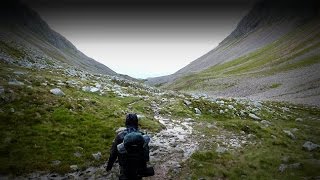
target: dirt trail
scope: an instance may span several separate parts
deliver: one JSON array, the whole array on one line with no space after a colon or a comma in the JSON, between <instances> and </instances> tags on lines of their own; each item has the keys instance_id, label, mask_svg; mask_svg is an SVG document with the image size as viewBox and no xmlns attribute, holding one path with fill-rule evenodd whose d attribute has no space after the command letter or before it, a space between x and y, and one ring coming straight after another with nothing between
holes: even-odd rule
<instances>
[{"instance_id":1,"label":"dirt trail","mask_svg":"<svg viewBox=\"0 0 320 180\"><path fill-rule=\"evenodd\" d=\"M155 170L155 175L151 177L143 178L148 180L171 179L169 174L173 175L179 172L181 167L180 163L184 161L190 157L193 152L198 149L198 144L192 137L193 130L192 125L194 124L193 120L189 118L181 120L177 120L169 118L162 117L159 113L160 107L156 102L152 102L151 107L154 113L154 118L166 127L158 133L154 134L150 134L151 138L150 147L150 159L149 166L153 166ZM48 179L52 180L71 179L104 179L117 180L119 172L119 167L118 163L115 163L114 166L110 172L105 172L106 163L98 167L90 167L85 170L81 171L77 171L63 175L55 173L40 172L36 172L22 177L18 177L14 179L41 179L45 180ZM11 179L13 178L7 177L1 177L0 179Z\"/></svg>"},{"instance_id":2,"label":"dirt trail","mask_svg":"<svg viewBox=\"0 0 320 180\"><path fill-rule=\"evenodd\" d=\"M170 179L169 174L170 170L173 174L179 172L181 167L180 163L186 160L198 147L198 143L193 141L192 135L193 131L192 124L193 124L192 119L186 119L182 121L163 117L159 115L159 105L154 102L151 105L155 115L154 119L155 118L162 124L167 128L158 133L152 136L150 144L150 164L154 165L155 171L155 176L147 178L145 178L150 180L157 179Z\"/></svg>"}]
</instances>

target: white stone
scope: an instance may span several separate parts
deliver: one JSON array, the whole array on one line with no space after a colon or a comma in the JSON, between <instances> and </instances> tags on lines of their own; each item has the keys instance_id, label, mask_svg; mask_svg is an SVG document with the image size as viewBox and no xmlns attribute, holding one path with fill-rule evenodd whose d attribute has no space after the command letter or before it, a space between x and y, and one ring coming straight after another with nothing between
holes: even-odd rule
<instances>
[{"instance_id":1,"label":"white stone","mask_svg":"<svg viewBox=\"0 0 320 180\"><path fill-rule=\"evenodd\" d=\"M93 153L92 156L93 156L95 160L100 160L102 156L101 152L96 152L98 153Z\"/></svg>"},{"instance_id":2,"label":"white stone","mask_svg":"<svg viewBox=\"0 0 320 180\"><path fill-rule=\"evenodd\" d=\"M0 86L0 94L3 94L5 91L6 90L2 87L4 86Z\"/></svg>"},{"instance_id":3,"label":"white stone","mask_svg":"<svg viewBox=\"0 0 320 180\"><path fill-rule=\"evenodd\" d=\"M230 105L228 105L228 108L231 110L235 109L234 106Z\"/></svg>"},{"instance_id":4,"label":"white stone","mask_svg":"<svg viewBox=\"0 0 320 180\"><path fill-rule=\"evenodd\" d=\"M296 138L292 132L288 130L283 130L284 133L288 135L286 136L288 136L292 139L295 139Z\"/></svg>"},{"instance_id":5,"label":"white stone","mask_svg":"<svg viewBox=\"0 0 320 180\"><path fill-rule=\"evenodd\" d=\"M222 114L225 112L222 110L220 110L219 113Z\"/></svg>"},{"instance_id":6,"label":"white stone","mask_svg":"<svg viewBox=\"0 0 320 180\"><path fill-rule=\"evenodd\" d=\"M76 171L79 169L77 165L71 165L70 168L71 170Z\"/></svg>"},{"instance_id":7,"label":"white stone","mask_svg":"<svg viewBox=\"0 0 320 180\"><path fill-rule=\"evenodd\" d=\"M188 106L192 104L190 101L186 100L184 100L184 104Z\"/></svg>"},{"instance_id":8,"label":"white stone","mask_svg":"<svg viewBox=\"0 0 320 180\"><path fill-rule=\"evenodd\" d=\"M262 119L254 114L250 113L249 112L249 117L250 117L255 120L260 120Z\"/></svg>"},{"instance_id":9,"label":"white stone","mask_svg":"<svg viewBox=\"0 0 320 180\"><path fill-rule=\"evenodd\" d=\"M271 122L266 120L262 120L260 123L266 126L269 126L273 124Z\"/></svg>"},{"instance_id":10,"label":"white stone","mask_svg":"<svg viewBox=\"0 0 320 180\"><path fill-rule=\"evenodd\" d=\"M24 83L16 80L14 79L15 80L10 80L8 83L9 85L20 86L24 85Z\"/></svg>"},{"instance_id":11,"label":"white stone","mask_svg":"<svg viewBox=\"0 0 320 180\"><path fill-rule=\"evenodd\" d=\"M195 113L200 115L201 113L200 109L196 108L194 108L195 112Z\"/></svg>"},{"instance_id":12,"label":"white stone","mask_svg":"<svg viewBox=\"0 0 320 180\"><path fill-rule=\"evenodd\" d=\"M307 141L303 144L303 148L309 151L312 151L320 147L318 144L313 143L309 141Z\"/></svg>"},{"instance_id":13,"label":"white stone","mask_svg":"<svg viewBox=\"0 0 320 180\"><path fill-rule=\"evenodd\" d=\"M218 147L216 150L217 153L224 153L228 150L224 147Z\"/></svg>"},{"instance_id":14,"label":"white stone","mask_svg":"<svg viewBox=\"0 0 320 180\"><path fill-rule=\"evenodd\" d=\"M55 95L62 96L64 96L65 95L63 91L62 90L58 88L53 88L55 89L51 89L50 92Z\"/></svg>"}]
</instances>

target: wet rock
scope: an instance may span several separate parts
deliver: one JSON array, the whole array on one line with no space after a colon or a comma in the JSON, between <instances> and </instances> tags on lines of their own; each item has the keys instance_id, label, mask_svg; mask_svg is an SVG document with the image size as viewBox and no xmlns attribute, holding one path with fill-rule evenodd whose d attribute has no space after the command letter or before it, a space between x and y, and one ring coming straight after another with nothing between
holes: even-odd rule
<instances>
[{"instance_id":1,"label":"wet rock","mask_svg":"<svg viewBox=\"0 0 320 180\"><path fill-rule=\"evenodd\" d=\"M292 139L296 139L296 138L292 132L288 130L283 130L283 131L286 135Z\"/></svg>"},{"instance_id":2,"label":"wet rock","mask_svg":"<svg viewBox=\"0 0 320 180\"><path fill-rule=\"evenodd\" d=\"M201 113L200 109L196 108L194 108L196 114L201 115Z\"/></svg>"},{"instance_id":3,"label":"wet rock","mask_svg":"<svg viewBox=\"0 0 320 180\"><path fill-rule=\"evenodd\" d=\"M63 91L62 90L58 88L53 88L55 89L51 89L50 92L55 95L60 96L64 96L65 95Z\"/></svg>"},{"instance_id":4,"label":"wet rock","mask_svg":"<svg viewBox=\"0 0 320 180\"><path fill-rule=\"evenodd\" d=\"M255 120L260 120L262 119L254 114L250 113L249 112L249 117Z\"/></svg>"},{"instance_id":5,"label":"wet rock","mask_svg":"<svg viewBox=\"0 0 320 180\"><path fill-rule=\"evenodd\" d=\"M102 156L101 152L96 152L98 153L93 153L92 156L93 156L95 160L100 160Z\"/></svg>"},{"instance_id":6,"label":"wet rock","mask_svg":"<svg viewBox=\"0 0 320 180\"><path fill-rule=\"evenodd\" d=\"M309 141L306 141L303 145L303 149L304 149L308 151L312 151L319 148L320 146L317 144L313 143Z\"/></svg>"}]
</instances>

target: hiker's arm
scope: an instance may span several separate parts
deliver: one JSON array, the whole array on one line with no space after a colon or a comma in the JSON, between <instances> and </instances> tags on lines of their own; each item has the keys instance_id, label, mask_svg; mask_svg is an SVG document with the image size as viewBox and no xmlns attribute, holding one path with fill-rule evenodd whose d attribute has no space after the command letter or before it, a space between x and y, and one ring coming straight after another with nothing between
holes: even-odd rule
<instances>
[{"instance_id":1,"label":"hiker's arm","mask_svg":"<svg viewBox=\"0 0 320 180\"><path fill-rule=\"evenodd\" d=\"M117 136L114 141L111 148L110 152L110 156L108 162L106 170L108 171L112 169L112 167L118 156L117 144L118 146L120 139L119 141L119 136Z\"/></svg>"}]
</instances>

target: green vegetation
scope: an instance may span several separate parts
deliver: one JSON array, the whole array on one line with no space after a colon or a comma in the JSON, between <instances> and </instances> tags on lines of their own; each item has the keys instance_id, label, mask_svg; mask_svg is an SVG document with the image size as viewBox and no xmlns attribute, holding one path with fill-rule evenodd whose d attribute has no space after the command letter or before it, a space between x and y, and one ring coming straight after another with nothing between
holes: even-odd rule
<instances>
[{"instance_id":1,"label":"green vegetation","mask_svg":"<svg viewBox=\"0 0 320 180\"><path fill-rule=\"evenodd\" d=\"M279 83L275 83L271 85L270 88L277 88L281 86L281 84Z\"/></svg>"},{"instance_id":2,"label":"green vegetation","mask_svg":"<svg viewBox=\"0 0 320 180\"><path fill-rule=\"evenodd\" d=\"M150 106L150 102L138 97L119 97L111 92L101 95L97 93L86 92L67 85L60 88L67 95L63 96L57 96L50 93L50 89L54 88L57 81L60 80L64 81L70 79L62 75L58 71L59 76L46 71L35 71L6 65L2 63L0 69L0 84L5 90L4 94L0 94L0 139L1 143L0 148L0 174L22 174L37 171L49 171L65 173L70 171L70 165L77 165L81 170L91 165L95 166L104 163L108 157L111 144L115 136L115 130L124 125L125 114L129 112L133 112L144 115L139 123L143 131L156 132L163 128L158 121L154 120ZM18 80L27 84L23 86L18 86L8 85L8 74ZM99 160L95 160L91 154L101 152L103 157ZM22 71L27 73L23 75L13 75L13 71ZM61 161L60 164L54 166L53 161ZM42 85L46 80L48 85ZM76 78L71 78L74 80L80 80ZM74 156L75 153L81 157Z\"/></svg>"},{"instance_id":3,"label":"green vegetation","mask_svg":"<svg viewBox=\"0 0 320 180\"><path fill-rule=\"evenodd\" d=\"M22 58L24 57L24 53L19 50L8 45L5 42L1 41L0 42L0 49L8 54L13 57L18 58Z\"/></svg>"},{"instance_id":4,"label":"green vegetation","mask_svg":"<svg viewBox=\"0 0 320 180\"><path fill-rule=\"evenodd\" d=\"M183 165L179 174L173 176L178 179L198 179L200 178L211 179L297 179L315 177L319 175L320 169L315 159L320 159L320 149L310 152L303 149L302 146L307 140L319 144L320 133L320 110L317 108L294 105L286 103L266 102L260 105L256 106L249 103L238 102L232 99L222 99L225 103L221 105L204 99L190 100L191 104L188 106L181 102L177 102L172 104L164 110L164 114L169 113L175 118L185 118L191 115L195 119L197 123L194 127L196 131L196 139L200 143L199 150L190 157ZM242 144L240 148L235 148L229 147L225 153L220 153L216 152L218 145L225 147L223 144L238 137L244 138L246 143ZM247 113L253 113L259 116L263 120L267 120L270 124L266 125L249 117ZM298 163L296 168L287 168L282 172L278 171L281 164L288 165ZM192 113L193 107L197 107L201 110L202 114L197 116ZM282 130L290 130L296 138L294 140ZM236 110L228 109L231 104ZM219 110L229 110L221 114ZM242 110L246 113L242 115L238 112ZM226 139L219 139L222 135ZM296 119L302 119L298 122ZM207 126L211 124L215 126Z\"/></svg>"},{"instance_id":5,"label":"green vegetation","mask_svg":"<svg viewBox=\"0 0 320 180\"><path fill-rule=\"evenodd\" d=\"M214 91L226 89L234 85L232 84L224 84L224 82L212 83L211 80L222 78L243 77L243 78L269 76L277 73L304 67L312 65L320 62L320 58L319 55L307 55L308 53L320 48L320 43L318 40L320 37L319 27L314 25L316 22L311 22L308 24L304 25L285 35L279 39L255 51L228 62L222 64L218 64L198 73L185 76L166 86L167 87L175 90L192 91L200 89L207 91L214 90Z\"/></svg>"}]
</instances>

